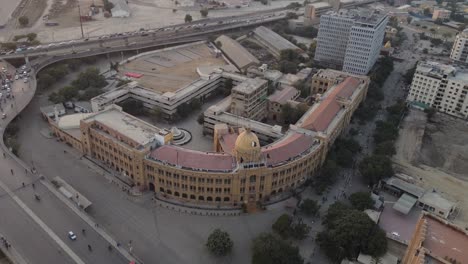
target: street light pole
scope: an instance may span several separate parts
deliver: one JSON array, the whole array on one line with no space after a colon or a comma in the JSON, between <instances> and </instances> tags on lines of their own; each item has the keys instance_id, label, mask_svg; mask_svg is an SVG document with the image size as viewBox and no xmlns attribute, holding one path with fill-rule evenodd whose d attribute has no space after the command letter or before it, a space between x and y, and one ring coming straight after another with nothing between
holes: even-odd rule
<instances>
[{"instance_id":1,"label":"street light pole","mask_svg":"<svg viewBox=\"0 0 468 264\"><path fill-rule=\"evenodd\" d=\"M82 38L84 38L84 34L82 22L81 15L81 11L80 6L78 1L78 8L79 16L80 26L81 30Z\"/></svg>"}]
</instances>

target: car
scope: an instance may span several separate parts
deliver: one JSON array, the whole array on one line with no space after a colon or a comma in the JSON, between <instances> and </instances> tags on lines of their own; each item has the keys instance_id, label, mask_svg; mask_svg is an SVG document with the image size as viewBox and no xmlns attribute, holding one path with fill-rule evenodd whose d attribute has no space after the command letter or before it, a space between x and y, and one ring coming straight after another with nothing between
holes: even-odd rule
<instances>
[{"instance_id":1,"label":"car","mask_svg":"<svg viewBox=\"0 0 468 264\"><path fill-rule=\"evenodd\" d=\"M396 237L399 237L400 236L399 233L395 232L392 232L391 234Z\"/></svg>"},{"instance_id":2,"label":"car","mask_svg":"<svg viewBox=\"0 0 468 264\"><path fill-rule=\"evenodd\" d=\"M28 82L28 78L24 78L23 80L25 84L26 83Z\"/></svg>"},{"instance_id":3,"label":"car","mask_svg":"<svg viewBox=\"0 0 468 264\"><path fill-rule=\"evenodd\" d=\"M73 241L74 241L78 238L77 237L72 231L69 231L68 234L68 238Z\"/></svg>"}]
</instances>

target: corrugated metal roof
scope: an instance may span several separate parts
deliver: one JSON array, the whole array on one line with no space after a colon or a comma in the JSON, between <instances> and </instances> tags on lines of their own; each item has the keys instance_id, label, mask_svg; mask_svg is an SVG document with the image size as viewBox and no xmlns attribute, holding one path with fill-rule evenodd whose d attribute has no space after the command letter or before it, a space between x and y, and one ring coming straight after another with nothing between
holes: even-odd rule
<instances>
[{"instance_id":1,"label":"corrugated metal roof","mask_svg":"<svg viewBox=\"0 0 468 264\"><path fill-rule=\"evenodd\" d=\"M252 65L259 65L260 63L258 59L254 56L246 49L236 41L225 35L222 35L216 39L216 42L220 42L221 46L220 48L223 52L238 68L243 69Z\"/></svg>"}]
</instances>

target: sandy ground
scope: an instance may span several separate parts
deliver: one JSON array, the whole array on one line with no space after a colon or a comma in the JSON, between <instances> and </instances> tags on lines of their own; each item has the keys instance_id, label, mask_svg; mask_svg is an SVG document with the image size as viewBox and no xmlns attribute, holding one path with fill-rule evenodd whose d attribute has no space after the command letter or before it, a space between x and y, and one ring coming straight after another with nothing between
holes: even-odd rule
<instances>
[{"instance_id":1,"label":"sandy ground","mask_svg":"<svg viewBox=\"0 0 468 264\"><path fill-rule=\"evenodd\" d=\"M396 144L397 154L393 157L396 172L402 172L417 179L417 184L427 189L434 189L450 200L458 202L459 213L455 218L454 222L464 227L468 227L468 195L465 194L468 187L468 124L462 120L453 118L443 114L437 114L434 118L435 123L425 122L425 114L417 110L411 110L409 114L405 119L403 123L399 138Z\"/></svg>"},{"instance_id":2,"label":"sandy ground","mask_svg":"<svg viewBox=\"0 0 468 264\"><path fill-rule=\"evenodd\" d=\"M22 1L20 0L2 0L0 6L1 4L0 11L0 25L2 25L6 24L11 15L15 9L19 4Z\"/></svg>"}]
</instances>

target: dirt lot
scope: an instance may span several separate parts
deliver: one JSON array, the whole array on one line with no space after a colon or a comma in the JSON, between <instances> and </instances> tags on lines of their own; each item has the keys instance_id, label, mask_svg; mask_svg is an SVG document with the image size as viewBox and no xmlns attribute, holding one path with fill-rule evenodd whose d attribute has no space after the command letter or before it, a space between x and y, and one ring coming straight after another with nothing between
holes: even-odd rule
<instances>
[{"instance_id":1,"label":"dirt lot","mask_svg":"<svg viewBox=\"0 0 468 264\"><path fill-rule=\"evenodd\" d=\"M399 138L396 145L397 153L393 158L397 172L402 172L417 179L419 185L427 189L435 189L448 199L459 202L460 213L456 218L455 222L464 226L468 226L468 195L465 194L468 187L468 123L462 120L458 119L442 114L436 114L432 122L426 122L426 118L423 112L416 110L411 110L409 114L405 119L403 123Z\"/></svg>"}]
</instances>

